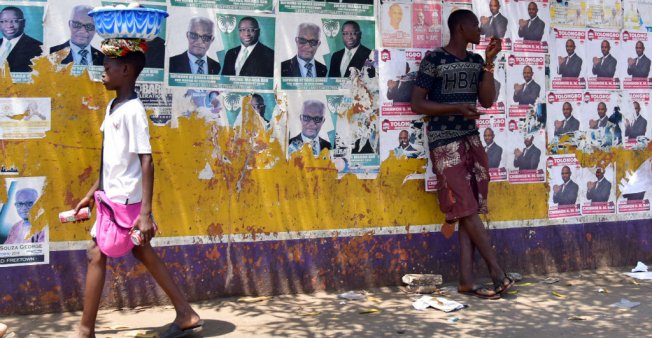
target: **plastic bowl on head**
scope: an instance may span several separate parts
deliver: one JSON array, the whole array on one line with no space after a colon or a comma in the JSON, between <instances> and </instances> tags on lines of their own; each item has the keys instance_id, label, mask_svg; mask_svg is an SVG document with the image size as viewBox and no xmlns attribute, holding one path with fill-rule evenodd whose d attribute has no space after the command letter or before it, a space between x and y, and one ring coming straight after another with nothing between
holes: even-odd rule
<instances>
[{"instance_id":1,"label":"plastic bowl on head","mask_svg":"<svg viewBox=\"0 0 652 338\"><path fill-rule=\"evenodd\" d=\"M112 38L121 38L144 39L150 41L157 37L160 31L163 22L169 14L162 10L147 8L97 8L88 13L94 20L97 34L105 39Z\"/></svg>"}]
</instances>

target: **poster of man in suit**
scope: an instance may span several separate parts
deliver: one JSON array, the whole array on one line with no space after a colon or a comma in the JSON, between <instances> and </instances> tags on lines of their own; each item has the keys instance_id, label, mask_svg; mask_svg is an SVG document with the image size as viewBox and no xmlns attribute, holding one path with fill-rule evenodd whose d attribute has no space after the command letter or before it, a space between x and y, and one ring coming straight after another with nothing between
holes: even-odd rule
<instances>
[{"instance_id":1,"label":"poster of man in suit","mask_svg":"<svg viewBox=\"0 0 652 338\"><path fill-rule=\"evenodd\" d=\"M412 110L410 104L411 93L415 78L420 62L425 56L426 50L420 49L382 49L380 53L379 67L380 71L379 87L381 115L386 116L411 115L415 114Z\"/></svg>"},{"instance_id":2,"label":"poster of man in suit","mask_svg":"<svg viewBox=\"0 0 652 338\"><path fill-rule=\"evenodd\" d=\"M577 136L579 136L579 130L586 127L581 124L579 119L582 109L582 104L583 94L580 92L572 92L568 93L562 92L549 92L547 100L548 106L547 111L548 117L547 130L549 143L561 146L570 145L576 145Z\"/></svg>"},{"instance_id":3,"label":"poster of man in suit","mask_svg":"<svg viewBox=\"0 0 652 338\"><path fill-rule=\"evenodd\" d=\"M479 44L475 46L475 49L480 50L485 50L492 37L494 37L502 39L502 51L510 51L512 48L512 33L509 28L509 15L503 0L473 0L473 11L478 16L480 25L481 40Z\"/></svg>"},{"instance_id":4,"label":"poster of man in suit","mask_svg":"<svg viewBox=\"0 0 652 338\"><path fill-rule=\"evenodd\" d=\"M622 46L620 31L614 30L607 30L589 29L587 32L586 60L588 63L588 88L600 90L615 90L620 89L620 74L624 73L619 69L627 65L626 58Z\"/></svg>"},{"instance_id":5,"label":"poster of man in suit","mask_svg":"<svg viewBox=\"0 0 652 338\"><path fill-rule=\"evenodd\" d=\"M551 32L550 36L552 40L551 42L553 46L550 52L550 67L551 89L556 90L569 90L586 89L586 74L589 63L585 55L586 43L586 29L568 29L554 28Z\"/></svg>"},{"instance_id":6,"label":"poster of man in suit","mask_svg":"<svg viewBox=\"0 0 652 338\"><path fill-rule=\"evenodd\" d=\"M585 183L579 183L586 185L586 198L582 204L582 215L597 214L615 214L616 196L615 171L613 163L606 166L602 165L588 168L583 168L582 173Z\"/></svg>"},{"instance_id":7,"label":"poster of man in suit","mask_svg":"<svg viewBox=\"0 0 652 338\"><path fill-rule=\"evenodd\" d=\"M442 45L442 31L443 25L447 25L447 23L442 21L442 5L438 3L414 3L412 6L412 19L413 23L412 28L412 48L427 48L431 49Z\"/></svg>"},{"instance_id":8,"label":"poster of man in suit","mask_svg":"<svg viewBox=\"0 0 652 338\"><path fill-rule=\"evenodd\" d=\"M387 159L392 151L396 158L406 157L407 158L415 158L425 159L427 155L427 145L425 141L426 136L423 132L423 128L424 122L422 116L403 116L399 117L384 118L381 122L380 145L380 157L381 161Z\"/></svg>"},{"instance_id":9,"label":"poster of man in suit","mask_svg":"<svg viewBox=\"0 0 652 338\"><path fill-rule=\"evenodd\" d=\"M550 15L548 1L519 1L515 3L510 3L509 8L509 28L514 39L513 44L513 52L540 53L547 53L549 48L548 44L550 23Z\"/></svg>"},{"instance_id":10,"label":"poster of man in suit","mask_svg":"<svg viewBox=\"0 0 652 338\"><path fill-rule=\"evenodd\" d=\"M584 100L581 106L581 111L577 116L580 122L580 133L584 135L583 140L583 144L579 144L584 151L592 151L596 149L601 149L608 152L614 146L620 145L622 142L622 136L621 127L617 117L622 109L620 93L614 92L607 92L592 91L584 93Z\"/></svg>"},{"instance_id":11,"label":"poster of man in suit","mask_svg":"<svg viewBox=\"0 0 652 338\"><path fill-rule=\"evenodd\" d=\"M483 145L488 158L488 162L490 182L507 181L506 158L507 152L505 148L507 144L506 141L506 120L504 116L484 116L476 121L482 140Z\"/></svg>"},{"instance_id":12,"label":"poster of man in suit","mask_svg":"<svg viewBox=\"0 0 652 338\"><path fill-rule=\"evenodd\" d=\"M545 182L546 178L545 166L546 144L546 136L544 131L540 129L534 132L527 132L526 119L522 118L518 119L509 118L506 122L506 126L503 156L506 166L508 174L508 182L517 184Z\"/></svg>"},{"instance_id":13,"label":"poster of man in suit","mask_svg":"<svg viewBox=\"0 0 652 338\"><path fill-rule=\"evenodd\" d=\"M624 101L622 105L622 112L623 120L622 125L624 145L624 149L644 149L652 138L652 126L650 123L650 91L625 92Z\"/></svg>"},{"instance_id":14,"label":"poster of man in suit","mask_svg":"<svg viewBox=\"0 0 652 338\"><path fill-rule=\"evenodd\" d=\"M650 71L652 62L650 58L651 56L649 47L652 46L652 36L650 33L641 31L632 31L624 30L622 36L622 48L626 57L623 67L618 69L622 72L620 76L623 80L623 89L628 90L641 90L652 89L652 75Z\"/></svg>"},{"instance_id":15,"label":"poster of man in suit","mask_svg":"<svg viewBox=\"0 0 652 338\"><path fill-rule=\"evenodd\" d=\"M569 155L554 155L549 157L547 161L548 174L551 180L548 203L549 204L548 215L549 218L557 218L574 217L582 215L580 206L586 199L586 183L584 185L583 170L574 154Z\"/></svg>"},{"instance_id":16,"label":"poster of man in suit","mask_svg":"<svg viewBox=\"0 0 652 338\"><path fill-rule=\"evenodd\" d=\"M507 58L507 62L506 93L510 117L525 117L531 107L544 98L545 92L545 58L543 55L529 54L510 54Z\"/></svg>"},{"instance_id":17,"label":"poster of man in suit","mask_svg":"<svg viewBox=\"0 0 652 338\"><path fill-rule=\"evenodd\" d=\"M225 56L221 75L238 76L273 77L274 69L274 51L263 43L260 40L261 27L256 18L249 16L240 19L237 27L240 44L228 50Z\"/></svg>"},{"instance_id":18,"label":"poster of man in suit","mask_svg":"<svg viewBox=\"0 0 652 338\"><path fill-rule=\"evenodd\" d=\"M399 2L383 2L380 7L380 22L382 41L383 47L406 48L412 47L412 5L410 4Z\"/></svg>"},{"instance_id":19,"label":"poster of man in suit","mask_svg":"<svg viewBox=\"0 0 652 338\"><path fill-rule=\"evenodd\" d=\"M13 81L17 83L26 82L30 82L30 74L32 70L32 59L42 54L43 29L42 21L44 10L42 5L0 5L0 64L3 68L6 62L9 67Z\"/></svg>"}]
</instances>

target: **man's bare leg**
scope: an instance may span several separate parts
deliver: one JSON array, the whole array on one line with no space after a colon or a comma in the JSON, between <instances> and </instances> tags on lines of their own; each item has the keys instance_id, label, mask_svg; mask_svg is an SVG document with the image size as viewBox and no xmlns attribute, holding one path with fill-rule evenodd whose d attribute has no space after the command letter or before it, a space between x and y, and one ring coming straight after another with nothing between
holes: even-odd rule
<instances>
[{"instance_id":1,"label":"man's bare leg","mask_svg":"<svg viewBox=\"0 0 652 338\"><path fill-rule=\"evenodd\" d=\"M158 284L164 291L170 299L176 311L176 317L173 322L183 329L191 327L198 324L200 320L199 316L192 308L183 295L179 288L173 280L165 265L153 249L149 243L143 245L134 247L132 252L137 259L142 262L155 279Z\"/></svg>"},{"instance_id":2,"label":"man's bare leg","mask_svg":"<svg viewBox=\"0 0 652 338\"><path fill-rule=\"evenodd\" d=\"M467 291L472 290L474 286L473 267L473 256L475 248L465 227L458 225L458 232L460 251L460 281L459 279L458 289L462 291Z\"/></svg>"},{"instance_id":3,"label":"man's bare leg","mask_svg":"<svg viewBox=\"0 0 652 338\"><path fill-rule=\"evenodd\" d=\"M491 247L489 237L483 223L478 215L474 214L460 219L460 228L464 228L470 239L482 256L489 269L490 275L494 283L503 283L504 281L505 274L501 267L499 266L494 249Z\"/></svg>"}]
</instances>

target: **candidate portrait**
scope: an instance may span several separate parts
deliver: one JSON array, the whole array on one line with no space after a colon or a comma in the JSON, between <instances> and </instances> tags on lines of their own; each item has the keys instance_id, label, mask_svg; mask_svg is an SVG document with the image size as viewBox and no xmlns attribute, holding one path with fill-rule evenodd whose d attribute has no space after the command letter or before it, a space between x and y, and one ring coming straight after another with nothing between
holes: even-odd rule
<instances>
[{"instance_id":1,"label":"candidate portrait","mask_svg":"<svg viewBox=\"0 0 652 338\"><path fill-rule=\"evenodd\" d=\"M604 176L604 169L599 167L596 170L595 175L597 180L587 182L587 189L586 198L592 202L608 202L611 192L612 185Z\"/></svg>"},{"instance_id":2,"label":"candidate portrait","mask_svg":"<svg viewBox=\"0 0 652 338\"><path fill-rule=\"evenodd\" d=\"M8 6L0 10L0 30L3 34L0 38L0 66L7 62L11 72L30 72L32 63L31 59L42 54L42 43L26 34L24 31L27 23L23 12L20 8L12 6Z\"/></svg>"},{"instance_id":3,"label":"candidate portrait","mask_svg":"<svg viewBox=\"0 0 652 338\"><path fill-rule=\"evenodd\" d=\"M316 53L321 44L320 37L321 30L318 25L311 23L301 23L298 27L296 36L294 40L296 45L296 55L290 59L286 60L281 63L281 77L326 77L327 73L327 67L314 59Z\"/></svg>"},{"instance_id":4,"label":"candidate portrait","mask_svg":"<svg viewBox=\"0 0 652 338\"><path fill-rule=\"evenodd\" d=\"M305 144L309 144L312 150L313 155L317 156L324 149L331 149L331 143L319 136L322 127L325 121L325 107L324 103L318 100L307 100L303 102L301 113L299 117L301 124L301 132L295 136L289 139L289 146L288 150L289 154L300 149Z\"/></svg>"},{"instance_id":5,"label":"candidate portrait","mask_svg":"<svg viewBox=\"0 0 652 338\"><path fill-rule=\"evenodd\" d=\"M579 77L581 72L583 60L575 52L576 46L574 40L568 39L565 44L565 48L568 56L558 56L558 74L562 77Z\"/></svg>"},{"instance_id":6,"label":"candidate portrait","mask_svg":"<svg viewBox=\"0 0 652 338\"><path fill-rule=\"evenodd\" d=\"M486 16L480 16L480 26L481 34L487 37L495 37L500 39L504 38L507 30L508 20L504 15L500 13L500 4L498 0L489 0L489 8L492 15L488 17Z\"/></svg>"},{"instance_id":7,"label":"candidate portrait","mask_svg":"<svg viewBox=\"0 0 652 338\"><path fill-rule=\"evenodd\" d=\"M572 115L573 109L572 105L568 102L565 102L562 107L562 111L564 118L563 120L558 120L554 121L554 135L559 136L573 133L579 130L580 124L579 120Z\"/></svg>"},{"instance_id":8,"label":"candidate portrait","mask_svg":"<svg viewBox=\"0 0 652 338\"><path fill-rule=\"evenodd\" d=\"M514 102L520 105L534 105L540 94L541 90L541 86L534 81L533 76L533 70L531 66L525 66L523 69L523 75L524 83L516 83L514 86L514 93L513 98Z\"/></svg>"},{"instance_id":9,"label":"candidate portrait","mask_svg":"<svg viewBox=\"0 0 652 338\"><path fill-rule=\"evenodd\" d=\"M178 55L171 57L169 61L169 73L200 74L218 75L221 68L220 63L206 55L215 38L214 35L214 23L211 19L204 17L193 17L190 20L186 34L188 45L188 49L184 52Z\"/></svg>"},{"instance_id":10,"label":"candidate portrait","mask_svg":"<svg viewBox=\"0 0 652 338\"><path fill-rule=\"evenodd\" d=\"M632 120L628 119L625 119L625 136L629 138L634 139L641 136L645 136L647 129L647 121L641 114L641 108L639 102L635 102L633 103L635 114Z\"/></svg>"},{"instance_id":11,"label":"candidate portrait","mask_svg":"<svg viewBox=\"0 0 652 338\"><path fill-rule=\"evenodd\" d=\"M553 185L553 203L560 205L572 205L576 204L577 199L578 195L579 187L571 178L572 173L570 168L568 166L564 166L561 171L561 175L563 183L560 185Z\"/></svg>"},{"instance_id":12,"label":"candidate portrait","mask_svg":"<svg viewBox=\"0 0 652 338\"><path fill-rule=\"evenodd\" d=\"M617 65L617 61L615 57L611 55L610 51L611 47L609 41L603 40L601 43L601 49L602 57L594 57L593 60L592 74L597 77L608 78L613 78L615 74Z\"/></svg>"},{"instance_id":13,"label":"candidate portrait","mask_svg":"<svg viewBox=\"0 0 652 338\"><path fill-rule=\"evenodd\" d=\"M592 129L596 129L603 128L607 126L609 122L609 120L606 113L607 113L607 107L605 103L603 102L599 102L597 106L597 112L598 118L595 120L591 119L589 122L589 128Z\"/></svg>"},{"instance_id":14,"label":"candidate portrait","mask_svg":"<svg viewBox=\"0 0 652 338\"><path fill-rule=\"evenodd\" d=\"M533 135L529 135L524 138L524 143L525 147L521 150L519 147L514 150L514 162L513 160L514 167L520 170L537 170L540 160L541 150L533 144L534 137Z\"/></svg>"},{"instance_id":15,"label":"candidate portrait","mask_svg":"<svg viewBox=\"0 0 652 338\"><path fill-rule=\"evenodd\" d=\"M67 49L67 55L61 60L61 64L66 64L73 63L80 66L89 65L94 65L98 66L103 65L104 55L97 49L91 46L91 42L95 34L95 27L94 20L87 14L94 8L87 5L78 5L73 7L68 22L68 27L70 31L70 35L69 39L63 43L50 48L49 53L51 54L62 50Z\"/></svg>"},{"instance_id":16,"label":"candidate portrait","mask_svg":"<svg viewBox=\"0 0 652 338\"><path fill-rule=\"evenodd\" d=\"M651 60L644 54L645 50L645 44L641 41L637 41L635 46L636 58L628 58L628 63L627 74L635 78L648 78L650 73Z\"/></svg>"},{"instance_id":17,"label":"candidate portrait","mask_svg":"<svg viewBox=\"0 0 652 338\"><path fill-rule=\"evenodd\" d=\"M270 48L259 41L261 30L259 23L254 17L243 17L238 24L238 30L240 42L239 46L229 49L225 55L224 64L222 75L239 76L248 76L273 77L274 65L274 51Z\"/></svg>"},{"instance_id":18,"label":"candidate portrait","mask_svg":"<svg viewBox=\"0 0 652 338\"><path fill-rule=\"evenodd\" d=\"M519 26L518 35L519 37L529 41L541 41L545 30L545 22L538 17L538 5L534 2L530 2L527 7L528 11L529 18L519 20Z\"/></svg>"},{"instance_id":19,"label":"candidate portrait","mask_svg":"<svg viewBox=\"0 0 652 338\"><path fill-rule=\"evenodd\" d=\"M485 146L484 148L488 158L488 168L499 168L502 158L503 148L495 143L495 132L490 128L486 128L483 133L483 137L485 142Z\"/></svg>"},{"instance_id":20,"label":"candidate portrait","mask_svg":"<svg viewBox=\"0 0 652 338\"><path fill-rule=\"evenodd\" d=\"M350 77L350 68L354 68L361 71L365 63L370 56L371 50L362 44L362 32L358 23L354 21L347 21L342 26L342 30L341 34L345 48L334 53L331 58L328 77ZM369 77L375 76L375 71L372 67L369 71Z\"/></svg>"}]
</instances>

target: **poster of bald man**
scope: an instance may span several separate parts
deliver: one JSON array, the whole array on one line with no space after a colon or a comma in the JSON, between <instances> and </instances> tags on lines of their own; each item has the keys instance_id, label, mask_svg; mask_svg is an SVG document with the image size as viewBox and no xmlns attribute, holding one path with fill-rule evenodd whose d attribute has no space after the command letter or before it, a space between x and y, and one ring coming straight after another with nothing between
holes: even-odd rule
<instances>
[{"instance_id":1,"label":"poster of bald man","mask_svg":"<svg viewBox=\"0 0 652 338\"><path fill-rule=\"evenodd\" d=\"M374 0L279 0L279 11L282 12L335 15L352 16L363 16L370 17L374 15Z\"/></svg>"},{"instance_id":2,"label":"poster of bald man","mask_svg":"<svg viewBox=\"0 0 652 338\"><path fill-rule=\"evenodd\" d=\"M548 4L548 0L521 1L505 0L509 10L509 27L513 41L513 52L536 53L547 53L549 48L548 42L550 25L550 13Z\"/></svg>"},{"instance_id":3,"label":"poster of bald man","mask_svg":"<svg viewBox=\"0 0 652 338\"><path fill-rule=\"evenodd\" d=\"M51 98L20 98L14 97L12 98L0 98L0 140L7 139L33 139L44 138L51 128Z\"/></svg>"},{"instance_id":4,"label":"poster of bald man","mask_svg":"<svg viewBox=\"0 0 652 338\"><path fill-rule=\"evenodd\" d=\"M0 4L0 67L4 68L5 64L8 65L11 76L14 83L26 83L31 81L32 64L32 60L42 54L43 28L44 3L27 4L22 2L16 2L16 4L8 3Z\"/></svg>"},{"instance_id":5,"label":"poster of bald man","mask_svg":"<svg viewBox=\"0 0 652 338\"><path fill-rule=\"evenodd\" d=\"M510 51L512 48L512 35L509 29L510 20L507 7L505 5L505 0L473 0L473 11L478 16L480 27L481 39L479 44L473 47L477 50L485 50L489 43L493 37L498 38L502 40L502 51Z\"/></svg>"},{"instance_id":6,"label":"poster of bald man","mask_svg":"<svg viewBox=\"0 0 652 338\"><path fill-rule=\"evenodd\" d=\"M588 152L597 150L610 151L612 147L618 146L622 144L622 131L621 122L618 117L621 113L621 93L615 92L605 92L591 91L584 93L584 98L578 118L580 122L580 135L583 135L578 144L578 149Z\"/></svg>"},{"instance_id":7,"label":"poster of bald man","mask_svg":"<svg viewBox=\"0 0 652 338\"><path fill-rule=\"evenodd\" d=\"M587 25L590 27L605 29L622 29L623 25L623 13L622 0L582 0L586 3L587 21Z\"/></svg>"},{"instance_id":8,"label":"poster of bald man","mask_svg":"<svg viewBox=\"0 0 652 338\"><path fill-rule=\"evenodd\" d=\"M621 88L620 68L626 66L627 61L622 47L621 36L621 32L617 30L607 30L589 29L587 32L587 40L585 53L588 64L588 89L605 90L617 90Z\"/></svg>"},{"instance_id":9,"label":"poster of bald man","mask_svg":"<svg viewBox=\"0 0 652 338\"><path fill-rule=\"evenodd\" d=\"M412 4L412 33L413 38L412 48L426 48L431 49L442 46L442 3L434 2L422 3L416 3Z\"/></svg>"},{"instance_id":10,"label":"poster of bald man","mask_svg":"<svg viewBox=\"0 0 652 338\"><path fill-rule=\"evenodd\" d=\"M490 177L490 182L507 181L507 169L506 164L507 152L506 148L507 142L507 125L505 116L484 116L479 119L476 122L488 160L489 173Z\"/></svg>"},{"instance_id":11,"label":"poster of bald man","mask_svg":"<svg viewBox=\"0 0 652 338\"><path fill-rule=\"evenodd\" d=\"M548 118L547 127L548 143L553 146L553 154L559 149L563 149L569 146L576 146L581 134L579 129L587 128L580 121L579 117L582 111L582 101L584 96L582 92L549 92L547 95L547 114Z\"/></svg>"},{"instance_id":12,"label":"poster of bald man","mask_svg":"<svg viewBox=\"0 0 652 338\"><path fill-rule=\"evenodd\" d=\"M416 74L421 61L425 56L427 50L423 49L384 49L380 51L380 65L379 92L381 115L386 116L414 115L410 104L412 88L415 80Z\"/></svg>"},{"instance_id":13,"label":"poster of bald man","mask_svg":"<svg viewBox=\"0 0 652 338\"><path fill-rule=\"evenodd\" d=\"M582 215L580 206L586 201L586 184L584 183L583 170L574 154L568 155L553 155L547 158L547 164L548 174L550 178L550 189L548 199L548 218L554 218L578 217Z\"/></svg>"},{"instance_id":14,"label":"poster of bald man","mask_svg":"<svg viewBox=\"0 0 652 338\"><path fill-rule=\"evenodd\" d=\"M406 1L401 1L399 2L385 2L380 5L380 15L379 13L382 41L382 47L392 47L407 48L412 47L412 5Z\"/></svg>"},{"instance_id":15,"label":"poster of bald man","mask_svg":"<svg viewBox=\"0 0 652 338\"><path fill-rule=\"evenodd\" d=\"M550 51L550 67L551 89L556 90L582 90L587 88L586 79L588 75L587 73L590 62L587 58L585 51L586 49L586 29L569 29L553 28L550 33L550 37L552 41L552 47Z\"/></svg>"},{"instance_id":16,"label":"poster of bald man","mask_svg":"<svg viewBox=\"0 0 652 338\"><path fill-rule=\"evenodd\" d=\"M235 10L245 10L254 11L271 12L273 8L273 0L170 0L170 5L177 7L186 7L209 8Z\"/></svg>"},{"instance_id":17,"label":"poster of bald man","mask_svg":"<svg viewBox=\"0 0 652 338\"><path fill-rule=\"evenodd\" d=\"M582 168L582 177L585 181L580 183L586 187L586 191L581 208L582 215L608 215L616 213L616 186L615 163L606 163L601 161L598 166L586 168Z\"/></svg>"},{"instance_id":18,"label":"poster of bald man","mask_svg":"<svg viewBox=\"0 0 652 338\"><path fill-rule=\"evenodd\" d=\"M545 56L534 54L507 54L506 85L506 96L508 107L508 116L517 118L526 117L531 107L545 98Z\"/></svg>"},{"instance_id":19,"label":"poster of bald man","mask_svg":"<svg viewBox=\"0 0 652 338\"><path fill-rule=\"evenodd\" d=\"M621 130L622 128L624 148L634 150L641 150L646 148L652 138L652 126L649 121L652 117L651 96L650 91L630 91L624 92L622 106L621 104L622 119Z\"/></svg>"},{"instance_id":20,"label":"poster of bald man","mask_svg":"<svg viewBox=\"0 0 652 338\"><path fill-rule=\"evenodd\" d=\"M472 0L459 0L457 1L444 1L442 8L442 46L447 45L450 39L450 32L447 23L449 17L451 13L460 9L472 10Z\"/></svg>"},{"instance_id":21,"label":"poster of bald man","mask_svg":"<svg viewBox=\"0 0 652 338\"><path fill-rule=\"evenodd\" d=\"M622 67L619 68L620 74L620 78L623 79L623 89L628 90L643 90L652 88L651 60L652 34L644 31L638 31L624 30L622 34L622 48L624 52L622 53L625 57Z\"/></svg>"},{"instance_id":22,"label":"poster of bald man","mask_svg":"<svg viewBox=\"0 0 652 338\"><path fill-rule=\"evenodd\" d=\"M383 118L381 122L380 145L380 160L383 161L389 157L391 152L395 158L424 159L427 155L427 144L423 130L424 122L422 116L405 116L401 117L393 117Z\"/></svg>"},{"instance_id":23,"label":"poster of bald man","mask_svg":"<svg viewBox=\"0 0 652 338\"><path fill-rule=\"evenodd\" d=\"M49 238L48 225L44 217L37 215L39 201L43 195L45 183L45 177L26 177L6 178L4 184L7 190L7 202L0 205L0 267L43 264L49 264Z\"/></svg>"},{"instance_id":24,"label":"poster of bald man","mask_svg":"<svg viewBox=\"0 0 652 338\"><path fill-rule=\"evenodd\" d=\"M515 184L540 183L546 181L545 161L546 155L546 140L545 129L540 129L532 128L529 120L525 118L516 119L514 118L508 118L506 122L506 139L503 148L504 149L503 156L505 159L508 175L508 182Z\"/></svg>"}]
</instances>

